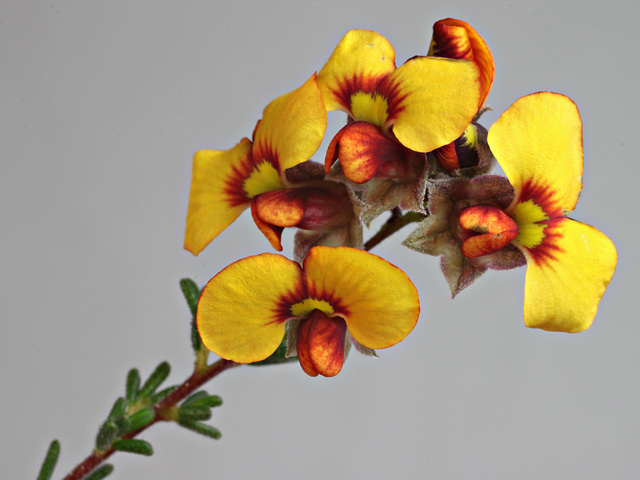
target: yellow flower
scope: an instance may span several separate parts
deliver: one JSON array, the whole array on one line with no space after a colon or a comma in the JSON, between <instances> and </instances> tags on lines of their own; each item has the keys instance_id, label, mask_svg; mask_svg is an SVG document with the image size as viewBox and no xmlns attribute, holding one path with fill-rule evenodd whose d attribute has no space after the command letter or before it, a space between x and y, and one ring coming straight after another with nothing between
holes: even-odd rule
<instances>
[{"instance_id":1,"label":"yellow flower","mask_svg":"<svg viewBox=\"0 0 640 480\"><path fill-rule=\"evenodd\" d=\"M341 370L344 358L346 335L358 345L371 349L387 348L403 340L415 326L419 315L419 301L416 289L405 273L381 258L361 250L344 247L313 247L301 265L280 255L267 253L242 259L228 266L209 281L203 290L198 306L197 317L198 329L205 346L221 357L242 363L261 361L273 353L282 342L288 321L294 322L289 335L295 335L298 356L304 371L310 375L334 376Z\"/></svg>"},{"instance_id":2,"label":"yellow flower","mask_svg":"<svg viewBox=\"0 0 640 480\"><path fill-rule=\"evenodd\" d=\"M348 114L351 122L338 133L328 150L325 162L327 171L339 156L345 176L356 183L365 183L381 169L384 176L403 174L407 168L403 166L415 152L428 152L452 142L462 134L478 110L481 87L478 68L472 61L432 57L414 57L396 69L394 49L387 40L376 32L365 30L351 30L342 39L318 75L318 82L328 111L341 110Z\"/></svg>"},{"instance_id":3,"label":"yellow flower","mask_svg":"<svg viewBox=\"0 0 640 480\"><path fill-rule=\"evenodd\" d=\"M577 106L568 98L557 93L540 92L518 99L489 130L488 143L515 191L514 201L503 211L508 217L490 211L496 207L480 206L470 207L460 215L460 226L480 234L466 240L462 247L466 256L481 256L496 250L510 241L522 251L527 261L525 288L524 318L526 326L552 331L579 332L589 328L596 314L599 302L614 272L617 261L616 249L608 237L595 228L566 217L575 207L582 188L583 157L582 125Z\"/></svg>"},{"instance_id":4,"label":"yellow flower","mask_svg":"<svg viewBox=\"0 0 640 480\"><path fill-rule=\"evenodd\" d=\"M326 110L314 75L299 88L275 99L265 108L262 119L257 123L252 141L245 137L234 147L226 151L202 150L194 155L192 178L186 224L184 248L196 255L201 251L245 210L250 207L255 210L255 200L262 194L291 187L285 176L285 171L306 161L316 152L322 141L327 123ZM278 235L272 235L269 239L275 248L281 249Z\"/></svg>"}]
</instances>

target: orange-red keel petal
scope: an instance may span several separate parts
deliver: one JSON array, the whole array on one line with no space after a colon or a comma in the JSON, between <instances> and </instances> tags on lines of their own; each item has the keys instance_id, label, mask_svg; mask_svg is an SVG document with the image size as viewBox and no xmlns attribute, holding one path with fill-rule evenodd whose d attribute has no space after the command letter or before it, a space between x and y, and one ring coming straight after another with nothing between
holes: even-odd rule
<instances>
[{"instance_id":1,"label":"orange-red keel petal","mask_svg":"<svg viewBox=\"0 0 640 480\"><path fill-rule=\"evenodd\" d=\"M311 376L321 375L327 377L335 376L340 372L344 361L345 339L347 327L345 321L338 317L329 317L319 310L314 310L310 317L301 321L298 330L296 347L300 363L304 371Z\"/></svg>"}]
</instances>

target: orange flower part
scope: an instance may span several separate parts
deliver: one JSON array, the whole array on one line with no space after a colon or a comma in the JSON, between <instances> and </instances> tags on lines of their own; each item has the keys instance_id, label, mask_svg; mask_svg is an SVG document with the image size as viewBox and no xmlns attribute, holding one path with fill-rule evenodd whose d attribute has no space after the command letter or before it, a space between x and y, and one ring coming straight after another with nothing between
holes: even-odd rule
<instances>
[{"instance_id":1,"label":"orange flower part","mask_svg":"<svg viewBox=\"0 0 640 480\"><path fill-rule=\"evenodd\" d=\"M314 74L301 87L274 100L265 108L262 119L257 124L251 141L245 137L234 148L225 151L201 150L195 154L186 224L184 248L196 255L235 220L250 205L253 198L263 193L288 188L284 171L308 160L318 149L322 141L326 127L326 111Z\"/></svg>"},{"instance_id":2,"label":"orange flower part","mask_svg":"<svg viewBox=\"0 0 640 480\"><path fill-rule=\"evenodd\" d=\"M232 264L213 277L204 288L198 305L197 320L198 329L205 346L221 357L243 363L249 363L263 360L273 353L283 340L286 322L296 320L289 335L296 339L296 345L303 370L310 375L334 376L341 370L348 338L369 349L387 348L403 340L415 326L419 313L419 303L417 291L404 272L381 258L361 250L344 247L315 247L310 250L302 266L280 255L264 254L246 258Z\"/></svg>"},{"instance_id":3,"label":"orange flower part","mask_svg":"<svg viewBox=\"0 0 640 480\"><path fill-rule=\"evenodd\" d=\"M436 22L433 27L433 34L429 51L429 55L449 58L470 60L478 66L480 73L481 94L479 99L478 110L482 108L488 96L494 81L495 73L495 64L491 53L484 39L470 25L463 21L451 18L447 18Z\"/></svg>"},{"instance_id":4,"label":"orange flower part","mask_svg":"<svg viewBox=\"0 0 640 480\"><path fill-rule=\"evenodd\" d=\"M488 205L477 205L468 208L461 212L459 218L459 222L462 227L467 230L480 233L477 235L473 235L466 239L461 246L464 257L473 258L491 254L500 250L514 240L518 234L518 226L512 219L501 210L495 207Z\"/></svg>"}]
</instances>

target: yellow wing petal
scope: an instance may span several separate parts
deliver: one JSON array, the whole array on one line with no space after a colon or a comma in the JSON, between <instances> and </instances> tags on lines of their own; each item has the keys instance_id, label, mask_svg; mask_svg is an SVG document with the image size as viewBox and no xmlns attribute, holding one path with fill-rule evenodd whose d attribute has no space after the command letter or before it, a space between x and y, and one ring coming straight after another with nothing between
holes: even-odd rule
<instances>
[{"instance_id":1,"label":"yellow wing petal","mask_svg":"<svg viewBox=\"0 0 640 480\"><path fill-rule=\"evenodd\" d=\"M490 148L515 190L514 205L520 201L520 195L528 184L540 184L548 186L554 193L554 201L566 214L574 209L582 188L583 156L582 133L582 125L578 109L571 99L560 94L548 92L539 92L521 98L505 111L495 124L491 127L488 136L488 141Z\"/></svg>"},{"instance_id":2,"label":"yellow wing petal","mask_svg":"<svg viewBox=\"0 0 640 480\"><path fill-rule=\"evenodd\" d=\"M563 218L556 228L553 251L546 257L537 261L534 255L526 249L522 249L527 259L527 269L525 287L524 319L527 327L572 333L583 331L589 328L596 314L599 302L614 272L617 261L617 255L615 247L608 237L594 227L568 218Z\"/></svg>"},{"instance_id":3,"label":"yellow wing petal","mask_svg":"<svg viewBox=\"0 0 640 480\"><path fill-rule=\"evenodd\" d=\"M436 57L417 57L409 60L390 75L378 89L379 94L385 96L389 105L386 129L393 127L393 132L400 143L412 150L419 152L428 152L454 141L464 132L477 112L480 92L479 69L473 62Z\"/></svg>"},{"instance_id":4,"label":"yellow wing petal","mask_svg":"<svg viewBox=\"0 0 640 480\"><path fill-rule=\"evenodd\" d=\"M381 258L361 250L344 247L313 247L304 261L304 275L310 298L326 300L333 306L336 315L342 316L345 320L349 331L356 341L365 346L374 349L390 347L404 339L413 329L418 319L420 309L418 294L414 285L403 271Z\"/></svg>"},{"instance_id":5,"label":"yellow wing petal","mask_svg":"<svg viewBox=\"0 0 640 480\"><path fill-rule=\"evenodd\" d=\"M249 205L249 201L243 189L243 178L238 177L238 171L250 168L251 160L251 142L245 138L232 149L224 151L203 150L196 153L194 157L191 185L187 215L184 248L195 255L199 254L210 242L233 222Z\"/></svg>"},{"instance_id":6,"label":"yellow wing petal","mask_svg":"<svg viewBox=\"0 0 640 480\"><path fill-rule=\"evenodd\" d=\"M395 53L393 48L386 38L376 32L365 30L351 30L343 37L327 62L318 74L318 83L328 111L341 110L352 115L351 98L356 92L373 93L379 82L391 72L395 70Z\"/></svg>"},{"instance_id":7,"label":"yellow wing petal","mask_svg":"<svg viewBox=\"0 0 640 480\"><path fill-rule=\"evenodd\" d=\"M327 124L327 115L325 106L314 74L299 88L275 99L265 108L262 119L258 124L254 136L254 148L253 157L256 164L265 160L278 168L281 174L287 169L304 162L310 159L320 146L323 139Z\"/></svg>"},{"instance_id":8,"label":"yellow wing petal","mask_svg":"<svg viewBox=\"0 0 640 480\"><path fill-rule=\"evenodd\" d=\"M291 317L289 306L285 299L297 295L302 298L304 294L300 265L278 254L265 253L260 255L244 258L228 266L209 281L203 290L198 306L197 315L197 326L205 346L221 357L241 363L248 363L263 360L275 351L284 337L286 320Z\"/></svg>"}]
</instances>

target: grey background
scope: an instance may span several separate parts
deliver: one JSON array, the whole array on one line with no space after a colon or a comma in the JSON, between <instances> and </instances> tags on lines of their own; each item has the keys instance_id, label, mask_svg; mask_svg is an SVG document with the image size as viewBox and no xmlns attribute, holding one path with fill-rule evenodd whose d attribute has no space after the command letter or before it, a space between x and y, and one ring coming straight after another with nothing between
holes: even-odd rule
<instances>
[{"instance_id":1,"label":"grey background","mask_svg":"<svg viewBox=\"0 0 640 480\"><path fill-rule=\"evenodd\" d=\"M1 235L0 239L2 331L0 338L2 405L0 412L0 470L3 478L34 478L49 441L60 438L63 452L55 478L60 478L89 453L98 427L117 395L123 394L126 371L136 365L145 376L165 358L174 366L169 382L180 382L192 370L187 310L177 284L186 275L202 284L233 260L271 249L246 213L197 258L181 249L193 152L202 148L227 149L250 133L268 101L296 87L322 66L341 37L351 28L369 28L384 34L396 48L397 62L427 51L433 22L449 16L470 22L491 46L498 74L483 122L487 127L518 97L541 89L566 93L578 103L584 122L585 170L583 194L572 217L599 227L616 242L620 262L591 329L578 335L554 334L524 328L522 317L524 269L489 273L452 302L437 260L400 247L408 228L373 251L404 269L419 287L423 309L417 329L404 342L372 359L353 353L338 378L312 380L295 364L264 369L244 368L225 373L206 387L226 400L212 421L224 434L217 443L170 425L157 425L142 436L156 447L154 458L116 454L114 479L144 478L307 479L343 478L518 479L569 479L636 478L640 467L638 393L640 323L637 312L638 284L637 144L639 11L635 2L599 1L286 1L245 2L71 1L44 2L4 0L0 6ZM333 113L329 127L333 132L345 119ZM285 233L285 253L291 256L292 234Z\"/></svg>"}]
</instances>

